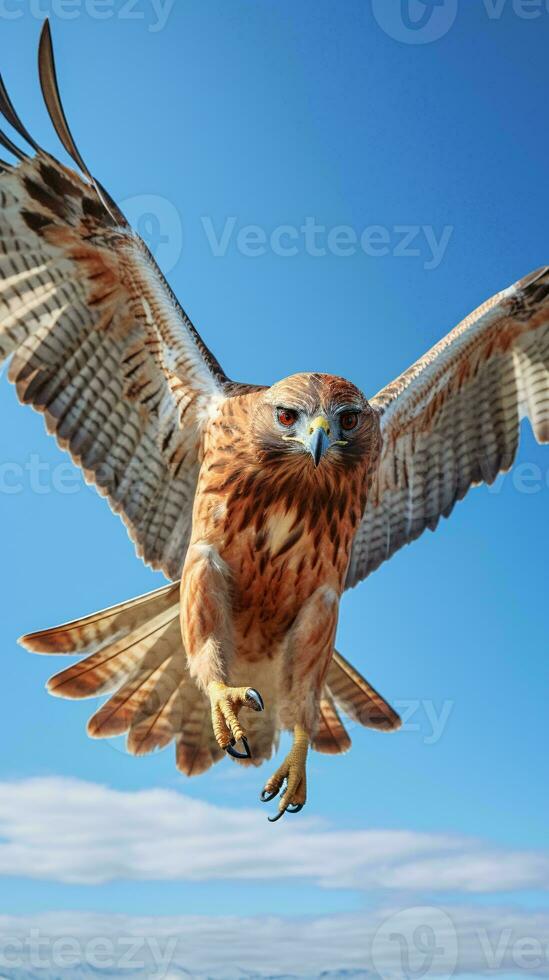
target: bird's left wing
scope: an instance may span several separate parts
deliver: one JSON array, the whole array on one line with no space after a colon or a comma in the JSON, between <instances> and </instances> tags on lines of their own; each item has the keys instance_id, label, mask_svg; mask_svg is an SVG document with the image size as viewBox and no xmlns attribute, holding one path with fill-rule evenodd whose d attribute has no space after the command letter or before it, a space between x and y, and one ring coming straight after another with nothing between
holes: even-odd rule
<instances>
[{"instance_id":1,"label":"bird's left wing","mask_svg":"<svg viewBox=\"0 0 549 980\"><path fill-rule=\"evenodd\" d=\"M474 486L483 482L491 484L499 474L511 468L517 451L521 418L528 418L539 443L549 443L549 266L531 274L487 301L414 365L371 400L372 406L379 414L383 445L361 524L354 540L346 587L352 587L427 528L434 531L441 516L448 517L456 503Z\"/></svg>"},{"instance_id":2,"label":"bird's left wing","mask_svg":"<svg viewBox=\"0 0 549 980\"><path fill-rule=\"evenodd\" d=\"M0 79L0 108L6 120L35 153L30 156L0 130L0 142L20 162L0 164L0 362L11 355L9 378L16 386L19 399L45 414L46 425L124 521L140 557L172 579L179 575L187 544L201 448L203 422L214 404L227 393L229 382L175 298L142 240L132 231L120 210L86 167L70 133L59 96L49 29L46 21L40 40L39 71L44 99L59 138L84 175L64 167L36 144L18 117Z\"/></svg>"}]
</instances>

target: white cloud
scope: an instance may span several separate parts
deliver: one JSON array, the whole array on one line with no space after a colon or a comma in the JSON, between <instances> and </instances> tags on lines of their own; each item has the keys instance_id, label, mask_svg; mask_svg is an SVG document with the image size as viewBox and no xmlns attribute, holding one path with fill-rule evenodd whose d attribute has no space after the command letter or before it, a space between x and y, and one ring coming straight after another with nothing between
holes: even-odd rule
<instances>
[{"instance_id":1,"label":"white cloud","mask_svg":"<svg viewBox=\"0 0 549 980\"><path fill-rule=\"evenodd\" d=\"M7 977L18 976L17 970L29 970L29 975L80 978L92 976L142 976L154 980L179 980L183 975L231 978L289 976L317 977L324 971L358 970L365 976L398 979L411 976L447 978L453 975L476 974L549 977L549 912L492 907L413 907L381 908L362 913L314 918L177 916L139 917L85 913L48 913L30 917L0 916L0 972Z\"/></svg>"},{"instance_id":2,"label":"white cloud","mask_svg":"<svg viewBox=\"0 0 549 980\"><path fill-rule=\"evenodd\" d=\"M95 784L61 778L44 778L0 783L0 874L73 883L97 884L118 879L163 880L308 879L324 887L426 891L490 892L549 887L549 854L539 852L518 852L458 836L390 830L340 830L302 814L273 827L266 822L266 811L217 807L171 790L123 792Z\"/></svg>"}]
</instances>

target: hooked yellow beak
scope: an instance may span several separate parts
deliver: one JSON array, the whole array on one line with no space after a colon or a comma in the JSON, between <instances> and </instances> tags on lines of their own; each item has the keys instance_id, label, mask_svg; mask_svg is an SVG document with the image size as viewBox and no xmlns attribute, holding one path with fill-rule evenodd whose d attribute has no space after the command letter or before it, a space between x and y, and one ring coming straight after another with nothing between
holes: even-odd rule
<instances>
[{"instance_id":1,"label":"hooked yellow beak","mask_svg":"<svg viewBox=\"0 0 549 980\"><path fill-rule=\"evenodd\" d=\"M310 424L308 433L309 437L308 447L313 459L315 466L318 466L322 458L330 446L330 428L328 420L323 416L317 416Z\"/></svg>"}]
</instances>

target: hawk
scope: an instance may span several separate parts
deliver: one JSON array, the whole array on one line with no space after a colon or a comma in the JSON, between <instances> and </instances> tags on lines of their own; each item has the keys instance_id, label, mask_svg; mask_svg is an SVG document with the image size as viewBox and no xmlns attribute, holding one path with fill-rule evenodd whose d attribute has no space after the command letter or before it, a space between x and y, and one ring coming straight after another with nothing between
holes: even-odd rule
<instances>
[{"instance_id":1,"label":"hawk","mask_svg":"<svg viewBox=\"0 0 549 980\"><path fill-rule=\"evenodd\" d=\"M47 428L124 521L140 558L171 580L161 589L65 625L23 636L22 645L36 653L86 655L50 680L50 693L67 698L109 696L89 721L88 734L98 738L126 733L129 752L139 755L175 742L177 767L188 775L203 772L227 753L250 765L270 758L281 730L293 732L292 749L262 790L264 801L280 794L275 818L301 809L306 801L306 760L309 749L341 754L351 743L337 709L362 725L390 731L399 727L399 715L334 648L340 596L428 528L431 532L473 485L491 482L516 459L521 419L528 418L539 443L549 442L549 268L540 269L489 300L380 393L368 400L349 380L317 373L301 373L268 387L233 382L227 377L169 288L143 241L132 231L119 208L87 168L71 136L59 94L47 21L39 45L39 74L44 99L55 130L80 172L64 167L30 137L0 81L0 107L18 142L2 132L1 143L15 161L0 164L0 359L10 358L9 376L21 401L43 413Z\"/></svg>"}]
</instances>

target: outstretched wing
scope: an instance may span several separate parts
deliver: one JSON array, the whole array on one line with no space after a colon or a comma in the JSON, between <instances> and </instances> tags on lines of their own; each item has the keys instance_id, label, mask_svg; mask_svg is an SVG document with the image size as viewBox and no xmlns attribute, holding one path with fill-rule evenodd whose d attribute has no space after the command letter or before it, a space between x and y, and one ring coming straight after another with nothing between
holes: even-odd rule
<instances>
[{"instance_id":1,"label":"outstretched wing","mask_svg":"<svg viewBox=\"0 0 549 980\"><path fill-rule=\"evenodd\" d=\"M20 121L0 79L0 108L6 120L35 152L29 156L0 131L0 143L20 161L15 165L0 162L0 361L12 355L9 374L20 399L44 414L47 428L121 516L141 558L173 579L179 576L188 540L205 417L228 390L228 380L172 293L143 241L133 232L115 203L89 172L76 147L66 121L58 91L48 22L40 38L39 71L44 99L57 134L83 175L66 168L38 146Z\"/></svg>"},{"instance_id":2,"label":"outstretched wing","mask_svg":"<svg viewBox=\"0 0 549 980\"><path fill-rule=\"evenodd\" d=\"M528 417L539 444L549 442L549 267L543 268L498 294L474 312L420 360L376 396L370 404L379 412L383 446L363 518L354 542L346 587L354 586L404 545L418 537L427 528L434 531L441 516L447 517L471 487L483 482L491 484L499 473L509 470L516 456L521 418Z\"/></svg>"}]
</instances>

